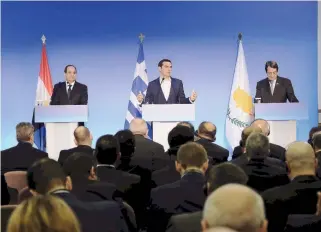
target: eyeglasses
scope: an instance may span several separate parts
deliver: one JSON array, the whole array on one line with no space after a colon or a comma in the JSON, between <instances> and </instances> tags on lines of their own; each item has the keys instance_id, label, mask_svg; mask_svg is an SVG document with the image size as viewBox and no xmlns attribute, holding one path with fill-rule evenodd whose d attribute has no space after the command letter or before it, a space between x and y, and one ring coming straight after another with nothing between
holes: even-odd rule
<instances>
[{"instance_id":1,"label":"eyeglasses","mask_svg":"<svg viewBox=\"0 0 321 232\"><path fill-rule=\"evenodd\" d=\"M273 72L267 72L267 74L268 76L277 75L277 71Z\"/></svg>"}]
</instances>

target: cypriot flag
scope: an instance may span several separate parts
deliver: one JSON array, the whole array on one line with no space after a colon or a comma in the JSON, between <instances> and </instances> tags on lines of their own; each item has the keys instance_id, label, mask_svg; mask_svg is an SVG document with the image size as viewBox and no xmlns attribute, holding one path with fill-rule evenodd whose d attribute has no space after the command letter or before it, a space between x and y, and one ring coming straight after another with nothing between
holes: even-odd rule
<instances>
[{"instance_id":1,"label":"cypriot flag","mask_svg":"<svg viewBox=\"0 0 321 232\"><path fill-rule=\"evenodd\" d=\"M237 58L234 74L234 77L230 97L227 113L226 120L226 137L228 141L231 148L238 146L241 138L241 134L243 129L248 126L253 121L254 117L254 108L249 86L248 74L242 42L241 35L239 37L239 42Z\"/></svg>"}]
</instances>

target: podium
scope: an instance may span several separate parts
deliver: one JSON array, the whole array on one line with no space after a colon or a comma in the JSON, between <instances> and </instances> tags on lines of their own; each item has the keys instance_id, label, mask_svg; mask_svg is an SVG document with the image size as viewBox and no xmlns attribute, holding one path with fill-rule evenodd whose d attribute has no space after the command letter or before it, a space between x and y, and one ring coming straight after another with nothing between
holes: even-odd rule
<instances>
[{"instance_id":1,"label":"podium","mask_svg":"<svg viewBox=\"0 0 321 232\"><path fill-rule=\"evenodd\" d=\"M285 147L292 142L296 141L297 127L297 121L304 120L308 120L308 110L305 104L301 103L255 103L255 117L256 119L260 118L264 119L268 121L270 126L270 132L269 139L271 143L277 144L283 147Z\"/></svg>"},{"instance_id":2,"label":"podium","mask_svg":"<svg viewBox=\"0 0 321 232\"><path fill-rule=\"evenodd\" d=\"M75 147L74 138L73 134L78 125L78 122L88 122L88 105L51 105L49 106L35 106L35 122L40 123L44 123L46 128L46 146L49 157L53 159L58 160L60 151L64 149L69 149Z\"/></svg>"},{"instance_id":3,"label":"podium","mask_svg":"<svg viewBox=\"0 0 321 232\"><path fill-rule=\"evenodd\" d=\"M164 146L165 152L169 148L168 139L168 134L179 122L184 121L195 121L195 104L143 104L142 107L142 118L148 122L152 122L153 134L153 141L157 142Z\"/></svg>"}]
</instances>

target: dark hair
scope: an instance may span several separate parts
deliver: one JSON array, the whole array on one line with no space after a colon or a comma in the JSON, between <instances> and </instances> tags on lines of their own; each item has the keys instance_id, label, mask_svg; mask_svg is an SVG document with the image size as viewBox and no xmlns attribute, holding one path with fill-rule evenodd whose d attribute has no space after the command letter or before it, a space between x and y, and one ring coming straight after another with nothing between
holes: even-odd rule
<instances>
[{"instance_id":1,"label":"dark hair","mask_svg":"<svg viewBox=\"0 0 321 232\"><path fill-rule=\"evenodd\" d=\"M162 67L164 62L168 62L172 63L171 60L167 59L162 59L160 62L159 60L158 67Z\"/></svg>"},{"instance_id":2,"label":"dark hair","mask_svg":"<svg viewBox=\"0 0 321 232\"><path fill-rule=\"evenodd\" d=\"M74 67L76 73L77 73L77 69L75 65L69 64L67 65L66 65L64 69L64 73L68 73L67 72L68 67Z\"/></svg>"},{"instance_id":3,"label":"dark hair","mask_svg":"<svg viewBox=\"0 0 321 232\"><path fill-rule=\"evenodd\" d=\"M28 169L27 173L27 177L28 187L33 190L40 194L45 194L53 188L57 186L61 185L65 186L66 180L66 176L60 164L56 161L52 159L46 158L37 161Z\"/></svg>"},{"instance_id":4,"label":"dark hair","mask_svg":"<svg viewBox=\"0 0 321 232\"><path fill-rule=\"evenodd\" d=\"M121 130L116 133L115 136L118 140L119 141L121 156L124 157L124 156L129 157L134 153L135 149L135 137L133 133L129 130Z\"/></svg>"},{"instance_id":5,"label":"dark hair","mask_svg":"<svg viewBox=\"0 0 321 232\"><path fill-rule=\"evenodd\" d=\"M243 171L243 169L234 164L230 163L222 163L215 166L213 166L209 172L208 179L209 186L208 191L209 194L218 188L226 184L234 183L239 184L246 185L248 178L247 174Z\"/></svg>"},{"instance_id":6,"label":"dark hair","mask_svg":"<svg viewBox=\"0 0 321 232\"><path fill-rule=\"evenodd\" d=\"M94 156L81 152L75 152L64 161L63 165L63 169L66 175L71 177L72 179L81 177L85 177L88 178L90 174L91 169L97 165L97 163L94 157Z\"/></svg>"},{"instance_id":7,"label":"dark hair","mask_svg":"<svg viewBox=\"0 0 321 232\"><path fill-rule=\"evenodd\" d=\"M246 154L251 158L261 158L265 157L269 155L269 139L264 134L254 132L250 134L246 141Z\"/></svg>"},{"instance_id":8,"label":"dark hair","mask_svg":"<svg viewBox=\"0 0 321 232\"><path fill-rule=\"evenodd\" d=\"M180 122L176 125L181 126L186 126L189 127L195 134L195 129L193 124L191 122L185 121L181 121L183 122Z\"/></svg>"},{"instance_id":9,"label":"dark hair","mask_svg":"<svg viewBox=\"0 0 321 232\"><path fill-rule=\"evenodd\" d=\"M279 68L277 62L273 61L267 61L265 65L265 71L267 72L268 67L270 67L276 69L278 71Z\"/></svg>"},{"instance_id":10,"label":"dark hair","mask_svg":"<svg viewBox=\"0 0 321 232\"><path fill-rule=\"evenodd\" d=\"M312 144L312 140L313 134L315 134L317 132L321 131L321 126L316 127L311 128L310 132L309 130L309 137L308 142L311 146Z\"/></svg>"},{"instance_id":11,"label":"dark hair","mask_svg":"<svg viewBox=\"0 0 321 232\"><path fill-rule=\"evenodd\" d=\"M194 141L194 135L193 130L186 126L182 126L178 125L171 130L168 135L168 143L170 147L171 148L182 145L190 141Z\"/></svg>"},{"instance_id":12,"label":"dark hair","mask_svg":"<svg viewBox=\"0 0 321 232\"><path fill-rule=\"evenodd\" d=\"M321 134L316 134L318 135L313 136L312 143L312 145L315 150L317 149L321 149ZM321 160L320 161L321 163Z\"/></svg>"},{"instance_id":13,"label":"dark hair","mask_svg":"<svg viewBox=\"0 0 321 232\"><path fill-rule=\"evenodd\" d=\"M104 135L99 138L98 139L96 143L95 154L97 160L99 164L114 164L116 161L120 151L119 143L115 136L111 135Z\"/></svg>"},{"instance_id":14,"label":"dark hair","mask_svg":"<svg viewBox=\"0 0 321 232\"><path fill-rule=\"evenodd\" d=\"M208 157L206 151L202 145L194 142L188 142L180 147L177 153L177 162L181 164L183 168L192 167L197 167L201 168L204 163L208 161Z\"/></svg>"}]
</instances>

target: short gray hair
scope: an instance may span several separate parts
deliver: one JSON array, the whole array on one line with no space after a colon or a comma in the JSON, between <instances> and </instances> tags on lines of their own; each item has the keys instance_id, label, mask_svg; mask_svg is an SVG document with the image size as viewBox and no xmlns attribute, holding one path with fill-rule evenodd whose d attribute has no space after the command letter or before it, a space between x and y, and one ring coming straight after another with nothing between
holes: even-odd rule
<instances>
[{"instance_id":1,"label":"short gray hair","mask_svg":"<svg viewBox=\"0 0 321 232\"><path fill-rule=\"evenodd\" d=\"M203 214L203 218L207 223L209 228L218 227L226 227L230 228L239 232L255 232L262 227L265 220L266 219L265 214L264 203L262 197L257 193L253 190L246 186L238 184L226 184L214 191L207 199L204 206Z\"/></svg>"},{"instance_id":2,"label":"short gray hair","mask_svg":"<svg viewBox=\"0 0 321 232\"><path fill-rule=\"evenodd\" d=\"M268 137L260 133L254 132L250 134L246 141L246 154L250 157L264 157L269 155L269 146L270 146Z\"/></svg>"},{"instance_id":3,"label":"short gray hair","mask_svg":"<svg viewBox=\"0 0 321 232\"><path fill-rule=\"evenodd\" d=\"M34 132L34 128L32 124L27 122L20 122L16 127L16 138L18 142L22 142L29 141Z\"/></svg>"},{"instance_id":4,"label":"short gray hair","mask_svg":"<svg viewBox=\"0 0 321 232\"><path fill-rule=\"evenodd\" d=\"M138 118L136 118L132 120L130 124L130 128L129 128L132 133L135 134L143 135L147 135L148 131L148 127L146 121L142 119Z\"/></svg>"}]
</instances>

